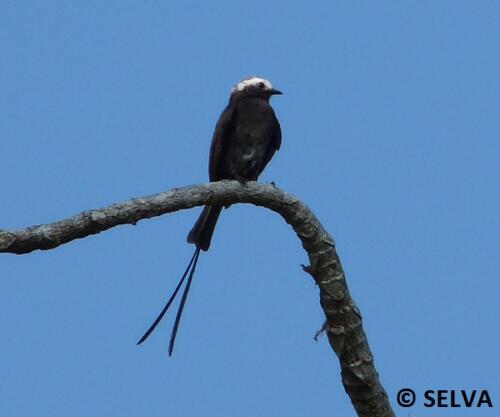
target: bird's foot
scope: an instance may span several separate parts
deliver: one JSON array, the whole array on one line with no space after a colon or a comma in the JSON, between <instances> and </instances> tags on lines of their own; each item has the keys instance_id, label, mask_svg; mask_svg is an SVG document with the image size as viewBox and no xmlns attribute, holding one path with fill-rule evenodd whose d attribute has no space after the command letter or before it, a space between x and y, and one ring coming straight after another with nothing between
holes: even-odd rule
<instances>
[{"instance_id":1,"label":"bird's foot","mask_svg":"<svg viewBox=\"0 0 500 417\"><path fill-rule=\"evenodd\" d=\"M237 175L236 174L235 179L241 183L239 184L245 185L250 181L249 179L239 175Z\"/></svg>"}]
</instances>

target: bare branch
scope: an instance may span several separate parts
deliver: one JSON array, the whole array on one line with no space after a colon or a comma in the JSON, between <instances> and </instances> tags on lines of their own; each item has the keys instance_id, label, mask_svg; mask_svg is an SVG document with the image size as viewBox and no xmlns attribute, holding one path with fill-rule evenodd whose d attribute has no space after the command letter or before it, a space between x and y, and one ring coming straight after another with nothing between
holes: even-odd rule
<instances>
[{"instance_id":1,"label":"bare branch","mask_svg":"<svg viewBox=\"0 0 500 417\"><path fill-rule=\"evenodd\" d=\"M0 252L22 254L39 249L44 250L51 249L70 241L98 233L122 224L134 224L140 220L201 205L212 204L223 205L239 203L249 203L267 208L280 214L294 229L308 255L310 263L305 269L315 280L320 290L320 302L327 319L323 327L331 346L339 358L343 385L359 417L389 417L394 415L385 392L379 381L378 376L363 328L361 315L350 295L333 240L307 206L292 195L284 192L273 185L266 185L253 182L242 184L237 181L223 181L208 184L184 187L146 197L136 198L100 209L86 211L73 217L49 224L30 227L14 231L0 231Z\"/></svg>"}]
</instances>

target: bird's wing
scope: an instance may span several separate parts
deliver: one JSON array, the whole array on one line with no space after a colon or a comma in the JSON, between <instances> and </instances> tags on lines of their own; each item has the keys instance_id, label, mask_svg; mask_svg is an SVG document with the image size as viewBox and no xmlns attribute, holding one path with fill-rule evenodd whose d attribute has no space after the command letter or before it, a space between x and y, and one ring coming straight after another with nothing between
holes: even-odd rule
<instances>
[{"instance_id":1,"label":"bird's wing","mask_svg":"<svg viewBox=\"0 0 500 417\"><path fill-rule=\"evenodd\" d=\"M275 115L276 123L276 128L274 136L274 143L275 151L279 150L281 145L282 135L280 124L278 120Z\"/></svg>"},{"instance_id":2,"label":"bird's wing","mask_svg":"<svg viewBox=\"0 0 500 417\"><path fill-rule=\"evenodd\" d=\"M275 128L272 141L266 151L266 152L262 166L261 173L267 164L271 159L275 152L279 150L281 145L282 134L280 125L278 120L275 115Z\"/></svg>"},{"instance_id":3,"label":"bird's wing","mask_svg":"<svg viewBox=\"0 0 500 417\"><path fill-rule=\"evenodd\" d=\"M209 177L210 181L217 181L223 179L223 169L221 165L223 164L225 150L227 149L226 142L227 137L232 128L233 122L236 116L236 106L230 103L221 114L216 125L212 139L210 150L209 163Z\"/></svg>"}]
</instances>

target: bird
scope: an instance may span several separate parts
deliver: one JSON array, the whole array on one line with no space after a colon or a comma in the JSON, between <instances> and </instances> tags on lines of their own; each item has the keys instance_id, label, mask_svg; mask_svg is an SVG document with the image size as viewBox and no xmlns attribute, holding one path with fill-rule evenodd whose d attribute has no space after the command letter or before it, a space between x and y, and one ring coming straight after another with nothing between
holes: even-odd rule
<instances>
[{"instance_id":1,"label":"bird","mask_svg":"<svg viewBox=\"0 0 500 417\"><path fill-rule=\"evenodd\" d=\"M275 153L281 147L281 127L273 109L270 104L270 98L275 95L282 95L281 91L273 88L270 81L258 76L251 76L243 79L233 86L230 92L229 102L219 117L211 141L209 157L209 182L224 180L237 180L243 183L250 181L256 181ZM172 355L176 337L182 313L186 302L200 253L209 249L216 224L223 207L219 205L209 205L205 207L187 236L187 242L195 245L195 251L177 286L166 304L152 324L137 343L138 345L144 342L155 329L175 299L186 277L188 279L180 301L170 339L168 353Z\"/></svg>"}]
</instances>

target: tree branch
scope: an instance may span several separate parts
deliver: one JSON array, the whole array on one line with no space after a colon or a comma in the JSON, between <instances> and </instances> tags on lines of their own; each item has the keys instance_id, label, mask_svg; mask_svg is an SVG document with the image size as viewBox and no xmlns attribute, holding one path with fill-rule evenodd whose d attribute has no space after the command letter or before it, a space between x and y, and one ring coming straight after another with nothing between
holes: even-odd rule
<instances>
[{"instance_id":1,"label":"tree branch","mask_svg":"<svg viewBox=\"0 0 500 417\"><path fill-rule=\"evenodd\" d=\"M294 229L309 257L310 266L303 268L313 276L320 290L320 302L326 317L324 328L331 346L340 360L342 383L359 417L390 417L394 416L386 394L380 383L363 327L361 315L349 293L343 270L332 239L308 207L292 195L284 192L273 185L266 185L253 182L241 184L237 181L222 181L208 184L184 187L146 197L136 198L100 209L86 211L67 219L48 224L35 226L13 231L0 230L0 252L7 253L24 254L39 249L44 250L51 249L68 242L102 232L113 227L124 224L134 224L140 220L196 206L211 204L223 205L239 203L249 203L267 208L280 214Z\"/></svg>"}]
</instances>

